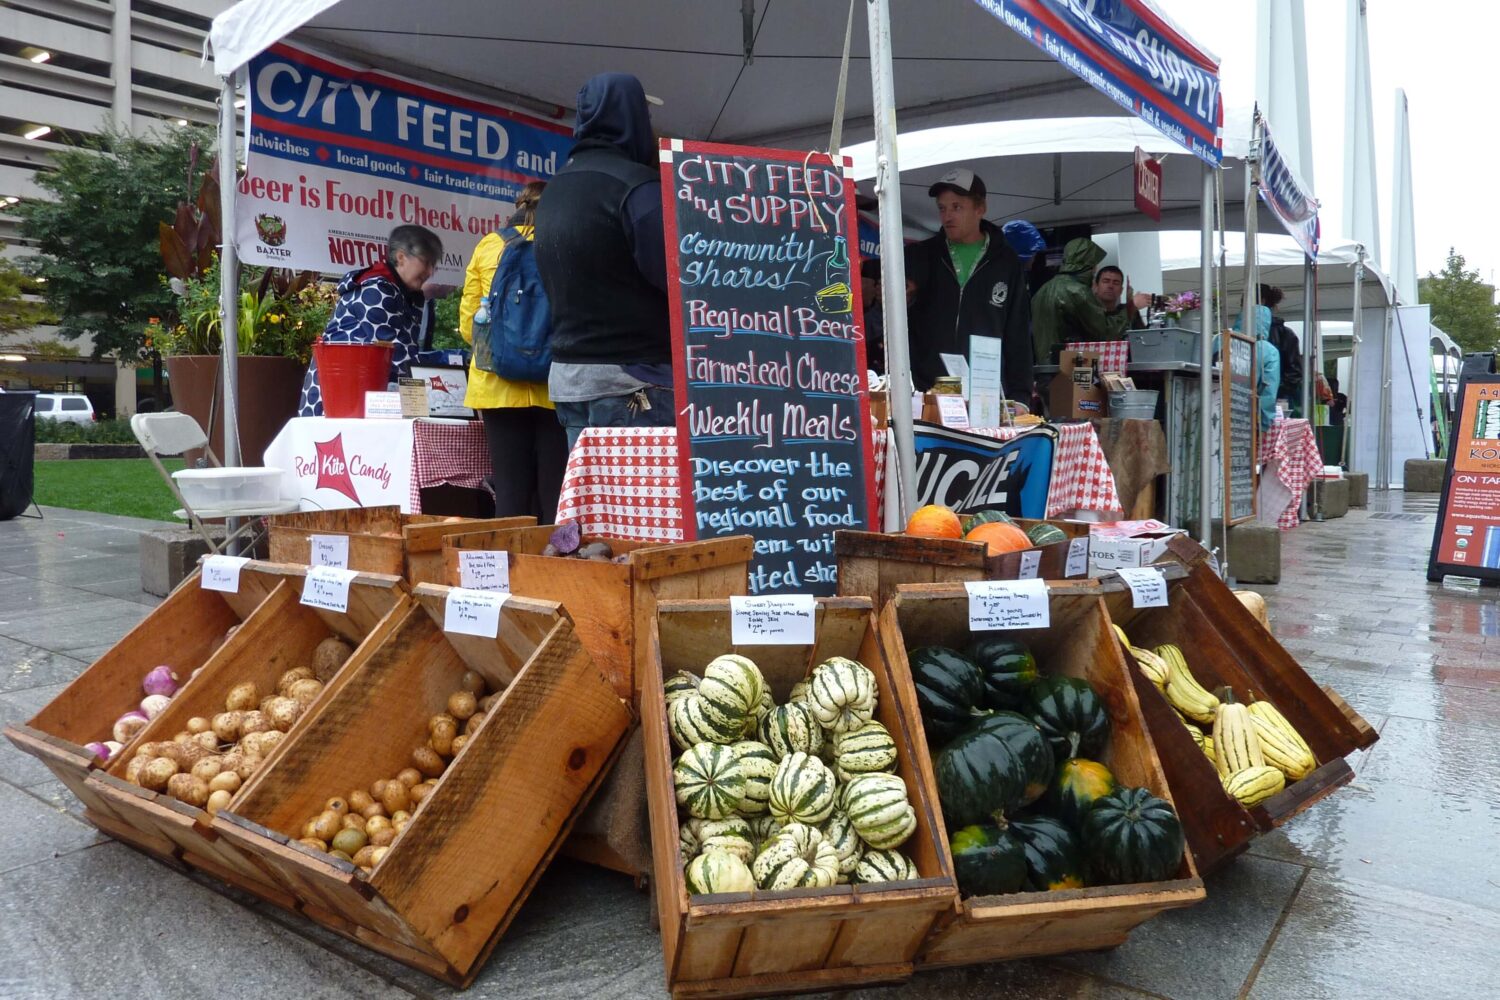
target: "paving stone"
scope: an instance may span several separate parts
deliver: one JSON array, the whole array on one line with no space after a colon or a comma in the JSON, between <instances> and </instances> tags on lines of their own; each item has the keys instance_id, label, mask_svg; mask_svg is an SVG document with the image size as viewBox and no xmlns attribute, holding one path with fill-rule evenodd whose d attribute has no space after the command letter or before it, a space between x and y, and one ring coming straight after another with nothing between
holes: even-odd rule
<instances>
[{"instance_id":1,"label":"paving stone","mask_svg":"<svg viewBox=\"0 0 1500 1000\"><path fill-rule=\"evenodd\" d=\"M13 998L293 996L319 1000L408 998L413 994L203 888L119 844L108 844L6 874L0 881L0 973L0 996Z\"/></svg>"},{"instance_id":2,"label":"paving stone","mask_svg":"<svg viewBox=\"0 0 1500 1000\"><path fill-rule=\"evenodd\" d=\"M40 686L71 681L88 665L76 658L0 637L0 694Z\"/></svg>"},{"instance_id":3,"label":"paving stone","mask_svg":"<svg viewBox=\"0 0 1500 1000\"><path fill-rule=\"evenodd\" d=\"M865 989L823 996L864 1000L890 1000L894 998L931 998L935 1000L1138 1000L1155 995L1138 991L1127 986L1091 976L1047 961L1018 961L1005 963L918 972L908 984L897 989Z\"/></svg>"},{"instance_id":4,"label":"paving stone","mask_svg":"<svg viewBox=\"0 0 1500 1000\"><path fill-rule=\"evenodd\" d=\"M81 659L87 658L87 653L100 647L108 648L147 614L149 609L137 603L91 595L85 598L75 597L75 603L69 607L56 607L25 616L0 615L0 635L46 649L69 654Z\"/></svg>"},{"instance_id":5,"label":"paving stone","mask_svg":"<svg viewBox=\"0 0 1500 1000\"><path fill-rule=\"evenodd\" d=\"M11 785L0 783L0 875L18 869L86 848L103 841L103 837L76 817L51 806ZM0 881L0 905L4 905L6 894ZM0 989L0 996L8 995Z\"/></svg>"},{"instance_id":6,"label":"paving stone","mask_svg":"<svg viewBox=\"0 0 1500 1000\"><path fill-rule=\"evenodd\" d=\"M1360 775L1364 780L1375 782L1396 782L1442 792L1461 790L1464 794L1500 802L1500 741L1489 727L1445 723L1395 716L1381 730L1381 739L1371 750L1370 758Z\"/></svg>"},{"instance_id":7,"label":"paving stone","mask_svg":"<svg viewBox=\"0 0 1500 1000\"><path fill-rule=\"evenodd\" d=\"M1208 899L1194 907L1163 913L1135 932L1125 944L1110 952L1061 958L1062 965L1163 996L1233 1000L1252 971L1263 946L1307 870L1301 866L1253 857L1245 857L1204 880Z\"/></svg>"},{"instance_id":8,"label":"paving stone","mask_svg":"<svg viewBox=\"0 0 1500 1000\"><path fill-rule=\"evenodd\" d=\"M30 788L54 780L52 773L40 760L19 750L8 740L0 738L0 779L21 788ZM27 722L66 685L60 683L12 692L0 697L0 726Z\"/></svg>"},{"instance_id":9,"label":"paving stone","mask_svg":"<svg viewBox=\"0 0 1500 1000\"><path fill-rule=\"evenodd\" d=\"M1457 998L1495 996L1495 942L1500 939L1500 912L1455 902L1451 898L1315 871L1307 879L1248 995L1256 1000L1341 1000L1358 997Z\"/></svg>"}]
</instances>

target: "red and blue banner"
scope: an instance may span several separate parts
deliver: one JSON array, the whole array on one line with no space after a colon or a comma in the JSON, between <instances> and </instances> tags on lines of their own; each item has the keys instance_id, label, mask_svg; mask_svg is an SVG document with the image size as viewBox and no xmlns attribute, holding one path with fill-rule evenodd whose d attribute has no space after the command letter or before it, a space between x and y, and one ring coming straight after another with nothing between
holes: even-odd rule
<instances>
[{"instance_id":1,"label":"red and blue banner","mask_svg":"<svg viewBox=\"0 0 1500 1000\"><path fill-rule=\"evenodd\" d=\"M398 224L415 223L436 231L446 251L434 277L438 283L459 284L472 249L483 235L501 228L513 210L515 197L527 181L549 178L563 164L572 145L571 128L383 73L359 68L278 43L251 60L248 69L247 171L238 189L235 235L241 258L249 263L340 273L381 260L389 232Z\"/></svg>"},{"instance_id":2,"label":"red and blue banner","mask_svg":"<svg viewBox=\"0 0 1500 1000\"><path fill-rule=\"evenodd\" d=\"M1256 117L1261 136L1260 151L1260 182L1258 188L1260 197L1310 259L1316 260L1320 241L1319 202L1303 189L1297 178L1275 144L1269 127L1264 118Z\"/></svg>"},{"instance_id":3,"label":"red and blue banner","mask_svg":"<svg viewBox=\"0 0 1500 1000\"><path fill-rule=\"evenodd\" d=\"M1205 162L1217 166L1222 158L1222 102L1217 60L1203 52L1143 0L975 0L981 7L1110 99L1143 120Z\"/></svg>"}]
</instances>

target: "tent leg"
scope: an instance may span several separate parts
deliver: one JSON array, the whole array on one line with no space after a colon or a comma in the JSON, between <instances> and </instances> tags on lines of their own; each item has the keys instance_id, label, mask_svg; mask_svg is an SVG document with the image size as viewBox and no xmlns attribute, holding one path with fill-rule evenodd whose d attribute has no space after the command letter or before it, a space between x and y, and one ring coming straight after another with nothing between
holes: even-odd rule
<instances>
[{"instance_id":1,"label":"tent leg","mask_svg":"<svg viewBox=\"0 0 1500 1000\"><path fill-rule=\"evenodd\" d=\"M233 233L235 224L236 164L236 139L235 78L230 75L222 78L218 140L219 185L221 200L220 216L223 242L220 248L221 280L221 337L223 426L223 463L228 466L241 465L237 416L237 394L239 267ZM239 526L236 518L226 521L226 534L233 540ZM228 550L231 555L239 555L239 543L235 540L230 542Z\"/></svg>"},{"instance_id":2,"label":"tent leg","mask_svg":"<svg viewBox=\"0 0 1500 1000\"><path fill-rule=\"evenodd\" d=\"M885 490L896 489L903 522L915 506L916 470L911 407L912 385L907 323L906 286L900 180L896 146L897 131L890 32L889 0L866 0L872 85L875 106L874 123L877 163L876 186L879 202L882 278L882 305L885 324L889 409L897 456L896 483L887 475Z\"/></svg>"},{"instance_id":3,"label":"tent leg","mask_svg":"<svg viewBox=\"0 0 1500 1000\"><path fill-rule=\"evenodd\" d=\"M1213 369L1211 342L1218 313L1214 301L1213 257L1214 210L1216 196L1214 167L1204 163L1202 168L1200 275L1203 317L1200 340L1199 429L1199 539L1205 549L1212 550L1212 524L1213 468L1211 444L1212 422L1211 418Z\"/></svg>"},{"instance_id":4,"label":"tent leg","mask_svg":"<svg viewBox=\"0 0 1500 1000\"><path fill-rule=\"evenodd\" d=\"M1316 313L1316 265L1312 258L1304 258L1303 287L1304 294L1302 350L1303 374L1302 397L1300 401L1303 417L1308 420L1310 427L1317 428L1313 410L1316 403L1315 383L1317 371L1316 366L1317 351L1314 346L1318 339ZM1299 520L1307 521L1310 516L1306 490L1300 502Z\"/></svg>"}]
</instances>

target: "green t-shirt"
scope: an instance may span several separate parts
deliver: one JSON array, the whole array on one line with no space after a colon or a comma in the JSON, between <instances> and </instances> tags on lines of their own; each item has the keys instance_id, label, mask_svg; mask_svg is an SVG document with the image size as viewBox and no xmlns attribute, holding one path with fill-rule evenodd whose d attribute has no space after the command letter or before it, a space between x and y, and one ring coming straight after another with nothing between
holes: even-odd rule
<instances>
[{"instance_id":1,"label":"green t-shirt","mask_svg":"<svg viewBox=\"0 0 1500 1000\"><path fill-rule=\"evenodd\" d=\"M972 243L958 243L948 242L947 246L954 265L956 274L960 287L964 286L972 275L988 246L988 234L980 241Z\"/></svg>"}]
</instances>

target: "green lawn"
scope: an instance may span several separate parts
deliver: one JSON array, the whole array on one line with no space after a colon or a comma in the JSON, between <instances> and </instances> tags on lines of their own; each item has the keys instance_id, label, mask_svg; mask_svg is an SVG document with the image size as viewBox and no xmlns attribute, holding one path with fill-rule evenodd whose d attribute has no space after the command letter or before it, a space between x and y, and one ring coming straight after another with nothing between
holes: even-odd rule
<instances>
[{"instance_id":1,"label":"green lawn","mask_svg":"<svg viewBox=\"0 0 1500 1000\"><path fill-rule=\"evenodd\" d=\"M169 489L148 459L91 459L91 460L35 461L35 502L44 505L174 522L173 512L177 506ZM169 472L183 468L182 459L163 459Z\"/></svg>"}]
</instances>

